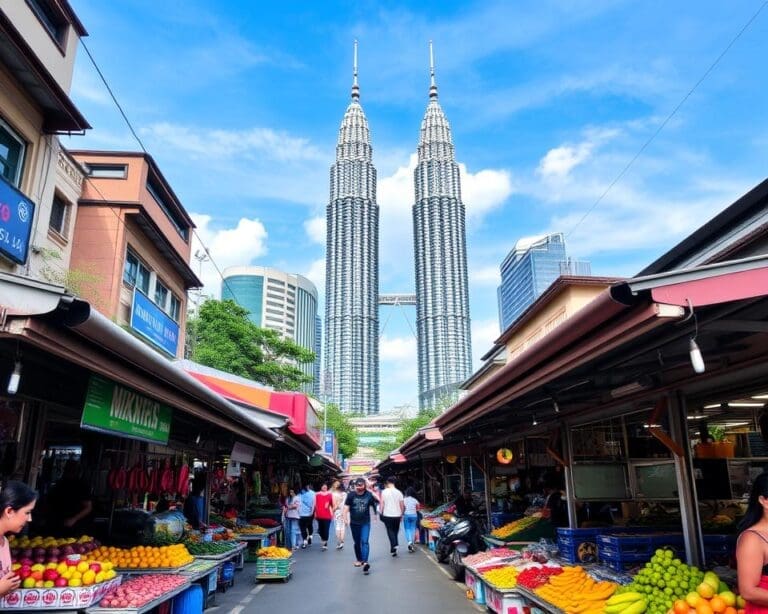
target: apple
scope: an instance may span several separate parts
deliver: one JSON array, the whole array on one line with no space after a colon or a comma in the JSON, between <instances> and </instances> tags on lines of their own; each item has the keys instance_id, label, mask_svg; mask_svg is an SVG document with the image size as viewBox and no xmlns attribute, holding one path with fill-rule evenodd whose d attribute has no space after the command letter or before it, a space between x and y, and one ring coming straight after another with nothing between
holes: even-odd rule
<instances>
[{"instance_id":1,"label":"apple","mask_svg":"<svg viewBox=\"0 0 768 614\"><path fill-rule=\"evenodd\" d=\"M89 565L89 569L93 570L95 573L99 573L102 569L101 565L98 562L94 562Z\"/></svg>"},{"instance_id":2,"label":"apple","mask_svg":"<svg viewBox=\"0 0 768 614\"><path fill-rule=\"evenodd\" d=\"M53 580L48 580L43 582L43 587L46 588L52 588L56 585L55 584Z\"/></svg>"},{"instance_id":3,"label":"apple","mask_svg":"<svg viewBox=\"0 0 768 614\"><path fill-rule=\"evenodd\" d=\"M696 592L690 592L684 599L691 608L695 608L701 599L701 596Z\"/></svg>"},{"instance_id":4,"label":"apple","mask_svg":"<svg viewBox=\"0 0 768 614\"><path fill-rule=\"evenodd\" d=\"M737 600L736 596L731 590L726 590L718 594L723 599L727 606L735 606Z\"/></svg>"},{"instance_id":5,"label":"apple","mask_svg":"<svg viewBox=\"0 0 768 614\"><path fill-rule=\"evenodd\" d=\"M37 571L32 571L29 577L30 577L36 581L42 581L43 579L43 571L35 570Z\"/></svg>"},{"instance_id":6,"label":"apple","mask_svg":"<svg viewBox=\"0 0 768 614\"><path fill-rule=\"evenodd\" d=\"M54 581L54 586L57 587L66 587L68 584L68 580L65 578L60 576L55 580Z\"/></svg>"},{"instance_id":7,"label":"apple","mask_svg":"<svg viewBox=\"0 0 768 614\"><path fill-rule=\"evenodd\" d=\"M22 582L22 587L25 588L33 588L35 585L35 581L34 579L30 577L26 577Z\"/></svg>"},{"instance_id":8,"label":"apple","mask_svg":"<svg viewBox=\"0 0 768 614\"><path fill-rule=\"evenodd\" d=\"M32 572L31 568L29 566L23 565L18 571L18 575L23 579L24 579L30 576Z\"/></svg>"},{"instance_id":9,"label":"apple","mask_svg":"<svg viewBox=\"0 0 768 614\"><path fill-rule=\"evenodd\" d=\"M706 578L702 583L698 585L697 590L698 594L705 599L711 599L715 593L713 588L710 583L707 583Z\"/></svg>"},{"instance_id":10,"label":"apple","mask_svg":"<svg viewBox=\"0 0 768 614\"><path fill-rule=\"evenodd\" d=\"M703 582L709 585L713 590L713 592L717 592L720 586L720 580L718 576L713 572L709 571L704 574Z\"/></svg>"}]
</instances>

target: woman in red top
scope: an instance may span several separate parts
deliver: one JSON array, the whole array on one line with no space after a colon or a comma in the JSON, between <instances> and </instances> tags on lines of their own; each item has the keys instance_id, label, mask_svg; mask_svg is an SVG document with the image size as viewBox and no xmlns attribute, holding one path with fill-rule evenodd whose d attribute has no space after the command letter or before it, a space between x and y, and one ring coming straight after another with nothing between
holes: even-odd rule
<instances>
[{"instance_id":1,"label":"woman in red top","mask_svg":"<svg viewBox=\"0 0 768 614\"><path fill-rule=\"evenodd\" d=\"M315 517L318 523L318 532L322 541L322 551L327 550L327 544L329 537L330 524L333 518L333 496L328 488L328 484L324 483L316 496L315 513Z\"/></svg>"},{"instance_id":2,"label":"woman in red top","mask_svg":"<svg viewBox=\"0 0 768 614\"><path fill-rule=\"evenodd\" d=\"M739 593L746 601L746 614L768 614L768 473L764 472L755 479L749 499L747 511L739 527L741 533L738 539L736 551Z\"/></svg>"}]
</instances>

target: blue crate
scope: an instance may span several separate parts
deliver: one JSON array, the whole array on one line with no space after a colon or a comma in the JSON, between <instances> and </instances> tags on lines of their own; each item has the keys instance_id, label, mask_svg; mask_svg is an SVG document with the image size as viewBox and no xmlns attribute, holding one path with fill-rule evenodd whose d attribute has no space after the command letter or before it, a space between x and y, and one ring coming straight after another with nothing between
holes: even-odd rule
<instances>
[{"instance_id":1,"label":"blue crate","mask_svg":"<svg viewBox=\"0 0 768 614\"><path fill-rule=\"evenodd\" d=\"M498 528L508 523L518 519L522 518L522 514L518 513L492 512L491 517L491 523L494 528Z\"/></svg>"},{"instance_id":2,"label":"blue crate","mask_svg":"<svg viewBox=\"0 0 768 614\"><path fill-rule=\"evenodd\" d=\"M730 535L721 534L713 535L705 535L703 537L703 543L705 552L718 553L729 553L734 550L736 542L736 535Z\"/></svg>"},{"instance_id":3,"label":"blue crate","mask_svg":"<svg viewBox=\"0 0 768 614\"><path fill-rule=\"evenodd\" d=\"M684 542L682 534L671 534L664 534L634 535L630 534L600 535L597 537L599 551L613 552L618 554L629 553L650 553L659 548L670 547L676 550L681 550L684 546Z\"/></svg>"}]
</instances>

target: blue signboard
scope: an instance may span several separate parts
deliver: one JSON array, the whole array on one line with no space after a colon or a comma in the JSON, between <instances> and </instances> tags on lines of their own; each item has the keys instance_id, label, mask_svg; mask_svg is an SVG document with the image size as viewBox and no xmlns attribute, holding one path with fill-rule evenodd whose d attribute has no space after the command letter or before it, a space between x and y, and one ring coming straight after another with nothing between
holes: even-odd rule
<instances>
[{"instance_id":1,"label":"blue signboard","mask_svg":"<svg viewBox=\"0 0 768 614\"><path fill-rule=\"evenodd\" d=\"M19 264L26 263L28 252L30 235L33 223L35 207L33 203L0 175L0 254Z\"/></svg>"},{"instance_id":2,"label":"blue signboard","mask_svg":"<svg viewBox=\"0 0 768 614\"><path fill-rule=\"evenodd\" d=\"M179 325L156 305L150 299L137 289L135 288L131 313L130 327L144 337L154 345L171 355L176 356L179 338Z\"/></svg>"},{"instance_id":3,"label":"blue signboard","mask_svg":"<svg viewBox=\"0 0 768 614\"><path fill-rule=\"evenodd\" d=\"M325 453L332 456L334 452L334 438L335 432L329 429L325 431L325 439L323 449Z\"/></svg>"}]
</instances>

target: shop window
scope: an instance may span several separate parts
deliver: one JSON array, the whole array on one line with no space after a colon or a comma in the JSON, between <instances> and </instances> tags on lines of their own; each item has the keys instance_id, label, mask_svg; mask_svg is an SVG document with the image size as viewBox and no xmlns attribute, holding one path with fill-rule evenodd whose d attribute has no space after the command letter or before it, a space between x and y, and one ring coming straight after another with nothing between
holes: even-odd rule
<instances>
[{"instance_id":1,"label":"shop window","mask_svg":"<svg viewBox=\"0 0 768 614\"><path fill-rule=\"evenodd\" d=\"M66 37L69 24L63 14L54 8L55 4L47 0L26 0L28 5L46 30L59 46L64 47L66 43Z\"/></svg>"},{"instance_id":2,"label":"shop window","mask_svg":"<svg viewBox=\"0 0 768 614\"><path fill-rule=\"evenodd\" d=\"M166 310L167 301L170 293L167 287L158 280L157 280L155 284L154 301L161 309Z\"/></svg>"},{"instance_id":3,"label":"shop window","mask_svg":"<svg viewBox=\"0 0 768 614\"><path fill-rule=\"evenodd\" d=\"M149 293L150 271L138 258L131 250L127 250L123 280L125 283L132 287L136 287L147 295Z\"/></svg>"},{"instance_id":4,"label":"shop window","mask_svg":"<svg viewBox=\"0 0 768 614\"><path fill-rule=\"evenodd\" d=\"M56 193L53 199L49 224L49 228L63 237L67 236L69 222L70 208L70 204Z\"/></svg>"},{"instance_id":5,"label":"shop window","mask_svg":"<svg viewBox=\"0 0 768 614\"><path fill-rule=\"evenodd\" d=\"M175 295L171 294L168 313L172 319L179 323L181 314L181 300Z\"/></svg>"},{"instance_id":6,"label":"shop window","mask_svg":"<svg viewBox=\"0 0 768 614\"><path fill-rule=\"evenodd\" d=\"M127 165L123 164L91 164L89 163L85 165L89 177L98 178L125 179L127 175Z\"/></svg>"},{"instance_id":7,"label":"shop window","mask_svg":"<svg viewBox=\"0 0 768 614\"><path fill-rule=\"evenodd\" d=\"M16 187L20 187L25 150L25 146L24 142L18 134L10 128L11 127L0 118L0 173L5 180Z\"/></svg>"}]
</instances>

